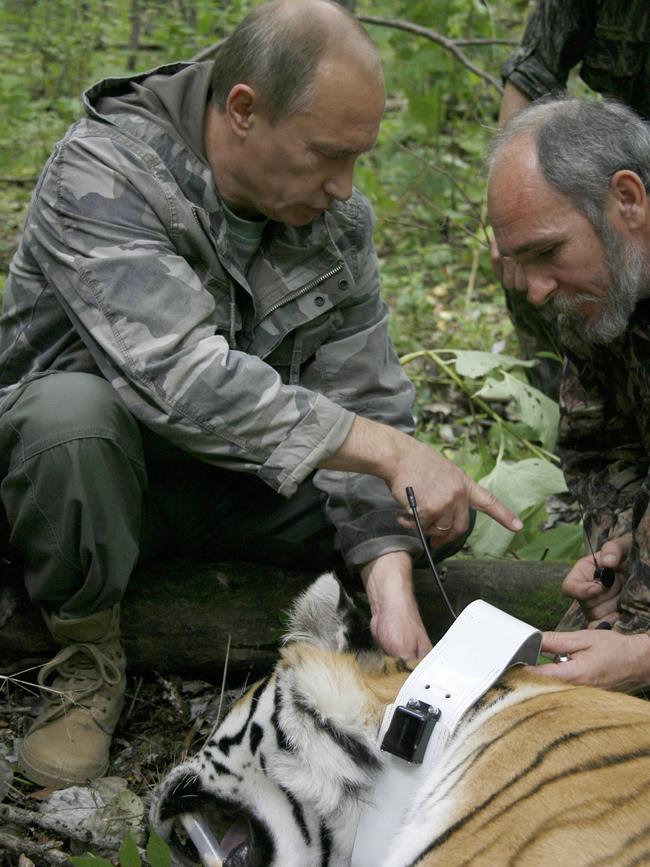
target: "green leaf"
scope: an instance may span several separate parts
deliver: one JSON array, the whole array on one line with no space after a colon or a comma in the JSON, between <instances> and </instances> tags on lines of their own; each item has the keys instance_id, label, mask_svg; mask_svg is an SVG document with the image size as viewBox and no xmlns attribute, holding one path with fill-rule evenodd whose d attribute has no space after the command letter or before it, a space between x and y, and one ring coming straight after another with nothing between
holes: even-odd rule
<instances>
[{"instance_id":1,"label":"green leaf","mask_svg":"<svg viewBox=\"0 0 650 867\"><path fill-rule=\"evenodd\" d=\"M486 375L493 370L498 369L506 371L516 367L530 367L534 365L535 361L524 361L512 356L473 350L453 350L455 361L456 370L459 375L472 379L477 379Z\"/></svg>"},{"instance_id":2,"label":"green leaf","mask_svg":"<svg viewBox=\"0 0 650 867\"><path fill-rule=\"evenodd\" d=\"M548 519L548 512L546 506L546 502L543 501L531 507L520 512L519 516L524 524L523 529L514 536L509 550L520 556L520 550L524 547L542 532L542 526Z\"/></svg>"},{"instance_id":3,"label":"green leaf","mask_svg":"<svg viewBox=\"0 0 650 867\"><path fill-rule=\"evenodd\" d=\"M464 447L455 451L452 457L453 462L467 473L473 479L477 479L487 474L493 468L495 461L489 455L485 456L478 451Z\"/></svg>"},{"instance_id":4,"label":"green leaf","mask_svg":"<svg viewBox=\"0 0 650 867\"><path fill-rule=\"evenodd\" d=\"M485 399L506 400L513 400L515 404L515 411L521 421L535 431L537 436L544 447L550 451L554 448L557 436L559 420L559 408L557 403L532 386L504 371L502 375L504 379L500 380L489 377L479 391L475 395Z\"/></svg>"},{"instance_id":5,"label":"green leaf","mask_svg":"<svg viewBox=\"0 0 650 867\"><path fill-rule=\"evenodd\" d=\"M561 470L548 461L532 457L513 464L505 461L498 463L492 471L479 482L518 514L528 508L544 501L550 496L568 490ZM483 513L478 513L475 526L469 541L475 557L500 557L506 553L514 534Z\"/></svg>"},{"instance_id":6,"label":"green leaf","mask_svg":"<svg viewBox=\"0 0 650 867\"><path fill-rule=\"evenodd\" d=\"M128 789L124 789L119 795L115 805L116 809L116 817L127 820L132 824L139 822L144 814L144 805L142 799L133 792Z\"/></svg>"},{"instance_id":7,"label":"green leaf","mask_svg":"<svg viewBox=\"0 0 650 867\"><path fill-rule=\"evenodd\" d=\"M172 862L171 857L171 850L164 840L160 837L154 829L151 830L146 850L147 858L151 867L171 867Z\"/></svg>"},{"instance_id":8,"label":"green leaf","mask_svg":"<svg viewBox=\"0 0 650 867\"><path fill-rule=\"evenodd\" d=\"M517 549L517 554L521 559L538 561L542 559L550 560L573 561L583 555L583 534L581 525L560 524L538 535L527 544Z\"/></svg>"},{"instance_id":9,"label":"green leaf","mask_svg":"<svg viewBox=\"0 0 650 867\"><path fill-rule=\"evenodd\" d=\"M128 832L121 845L119 851L119 859L120 867L141 867L142 863L135 840L131 831Z\"/></svg>"}]
</instances>

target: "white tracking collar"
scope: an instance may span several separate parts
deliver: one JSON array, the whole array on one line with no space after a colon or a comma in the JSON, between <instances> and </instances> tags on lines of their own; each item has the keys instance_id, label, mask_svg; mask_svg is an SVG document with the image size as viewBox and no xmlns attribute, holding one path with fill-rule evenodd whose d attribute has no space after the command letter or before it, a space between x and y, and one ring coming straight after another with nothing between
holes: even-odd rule
<instances>
[{"instance_id":1,"label":"white tracking collar","mask_svg":"<svg viewBox=\"0 0 650 867\"><path fill-rule=\"evenodd\" d=\"M401 826L403 817L423 778L433 773L442 752L463 716L508 668L518 663L536 665L543 635L538 630L481 600L477 600L466 607L443 637L413 671L402 687L394 703L387 708L378 736L378 742L381 746L390 727L389 742L400 752L411 754L415 742L415 758L422 762L408 761L390 752L384 752L382 767L371 801L362 812L356 835L351 867L377 867L385 858L390 843ZM428 712L419 702L432 707Z\"/></svg>"}]
</instances>

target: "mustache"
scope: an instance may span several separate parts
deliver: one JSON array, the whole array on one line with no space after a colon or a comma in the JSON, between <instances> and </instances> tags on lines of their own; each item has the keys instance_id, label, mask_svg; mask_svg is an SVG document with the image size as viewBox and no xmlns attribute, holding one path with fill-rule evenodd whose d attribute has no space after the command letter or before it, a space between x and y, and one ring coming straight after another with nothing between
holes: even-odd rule
<instances>
[{"instance_id":1,"label":"mustache","mask_svg":"<svg viewBox=\"0 0 650 867\"><path fill-rule=\"evenodd\" d=\"M575 312L586 303L594 303L599 301L598 297L590 293L581 293L569 296L564 294L556 293L550 300L553 311L558 314L570 314Z\"/></svg>"}]
</instances>

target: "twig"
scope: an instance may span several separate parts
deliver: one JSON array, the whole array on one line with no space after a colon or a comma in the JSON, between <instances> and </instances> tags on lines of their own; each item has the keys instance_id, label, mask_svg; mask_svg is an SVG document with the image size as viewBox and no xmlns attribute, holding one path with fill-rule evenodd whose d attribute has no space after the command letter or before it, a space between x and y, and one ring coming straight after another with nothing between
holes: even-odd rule
<instances>
[{"instance_id":1,"label":"twig","mask_svg":"<svg viewBox=\"0 0 650 867\"><path fill-rule=\"evenodd\" d=\"M117 837L102 837L90 828L75 827L61 819L6 804L0 803L0 818L31 829L37 828L87 843L102 849L113 850L120 846L121 839Z\"/></svg>"},{"instance_id":2,"label":"twig","mask_svg":"<svg viewBox=\"0 0 650 867\"><path fill-rule=\"evenodd\" d=\"M0 831L0 850L4 850L26 855L32 859L36 859L36 864L61 865L71 865L69 858L65 853L55 848L50 848L46 845L12 835L4 831Z\"/></svg>"},{"instance_id":3,"label":"twig","mask_svg":"<svg viewBox=\"0 0 650 867\"><path fill-rule=\"evenodd\" d=\"M228 638L221 685L221 689L217 711L214 723L207 736L204 743L208 743L213 736L221 720L221 712L224 698L227 672L229 663L229 658L231 643L231 634L229 634Z\"/></svg>"},{"instance_id":4,"label":"twig","mask_svg":"<svg viewBox=\"0 0 650 867\"><path fill-rule=\"evenodd\" d=\"M453 40L454 44L458 46L483 46L502 45L515 46L519 44L517 40L497 38L468 37L470 38L458 38Z\"/></svg>"},{"instance_id":5,"label":"twig","mask_svg":"<svg viewBox=\"0 0 650 867\"><path fill-rule=\"evenodd\" d=\"M140 676L137 680L133 696L126 714L125 719L129 720L132 714L141 689L143 684L143 678Z\"/></svg>"},{"instance_id":6,"label":"twig","mask_svg":"<svg viewBox=\"0 0 650 867\"><path fill-rule=\"evenodd\" d=\"M468 308L471 302L476 282L480 257L481 248L477 247L474 251L472 259L471 268L465 295L465 306ZM486 214L487 203L485 198L481 210L481 224L483 224Z\"/></svg>"},{"instance_id":7,"label":"twig","mask_svg":"<svg viewBox=\"0 0 650 867\"><path fill-rule=\"evenodd\" d=\"M559 457L543 448L537 446L519 433L481 398L474 394L457 373L451 364L445 362L435 350L422 350L404 355L400 360L401 365L405 365L418 358L428 358L441 368L448 378L452 380L471 401L476 403L490 417L529 450L536 457L559 463Z\"/></svg>"},{"instance_id":8,"label":"twig","mask_svg":"<svg viewBox=\"0 0 650 867\"><path fill-rule=\"evenodd\" d=\"M31 185L35 184L38 179L37 177L22 177L4 176L0 176L0 183L8 184L23 185Z\"/></svg>"},{"instance_id":9,"label":"twig","mask_svg":"<svg viewBox=\"0 0 650 867\"><path fill-rule=\"evenodd\" d=\"M128 51L132 50L131 44L99 42L93 46L93 49L97 51ZM162 52L168 50L166 46L161 43L150 43L140 42L138 45L138 51L158 51Z\"/></svg>"},{"instance_id":10,"label":"twig","mask_svg":"<svg viewBox=\"0 0 650 867\"><path fill-rule=\"evenodd\" d=\"M483 70L471 61L458 47L457 41L452 40L433 30L411 22L368 15L359 15L359 20L365 23L394 28L421 36L439 45L454 56L462 65L484 80L502 94L503 88L499 81L493 76Z\"/></svg>"},{"instance_id":11,"label":"twig","mask_svg":"<svg viewBox=\"0 0 650 867\"><path fill-rule=\"evenodd\" d=\"M19 679L14 675L6 675L0 674L0 683L7 684L16 685L20 687L25 691L33 695L38 695L39 692L46 692L58 696L63 696L65 693L60 690L42 685L36 685L30 682Z\"/></svg>"},{"instance_id":12,"label":"twig","mask_svg":"<svg viewBox=\"0 0 650 867\"><path fill-rule=\"evenodd\" d=\"M231 643L231 634L229 634L228 638L223 671L219 703L216 718L218 722L220 720L225 690L226 680L228 668Z\"/></svg>"},{"instance_id":13,"label":"twig","mask_svg":"<svg viewBox=\"0 0 650 867\"><path fill-rule=\"evenodd\" d=\"M137 55L139 47L140 35L142 24L141 8L139 4L139 0L131 0L131 8L130 15L131 29L129 41L129 55L127 59L127 68L130 72L135 69L137 64Z\"/></svg>"},{"instance_id":14,"label":"twig","mask_svg":"<svg viewBox=\"0 0 650 867\"><path fill-rule=\"evenodd\" d=\"M180 761L181 763L187 760L192 743L195 737L199 731L204 721L204 717L197 716L183 740L180 757Z\"/></svg>"},{"instance_id":15,"label":"twig","mask_svg":"<svg viewBox=\"0 0 650 867\"><path fill-rule=\"evenodd\" d=\"M465 294L465 306L469 308L475 287L478 270L481 248L477 247L474 251L471 264L470 272Z\"/></svg>"}]
</instances>

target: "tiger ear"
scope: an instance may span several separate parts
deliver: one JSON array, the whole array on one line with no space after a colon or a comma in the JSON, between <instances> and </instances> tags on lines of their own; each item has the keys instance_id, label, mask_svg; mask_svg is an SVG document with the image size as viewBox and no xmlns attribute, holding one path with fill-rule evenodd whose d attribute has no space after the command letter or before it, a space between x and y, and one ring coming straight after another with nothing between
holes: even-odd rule
<instances>
[{"instance_id":1,"label":"tiger ear","mask_svg":"<svg viewBox=\"0 0 650 867\"><path fill-rule=\"evenodd\" d=\"M295 601L289 613L288 624L288 631L283 640L284 645L299 640L329 651L352 651L369 649L373 646L369 626L340 582L333 573L325 573L309 586Z\"/></svg>"}]
</instances>

